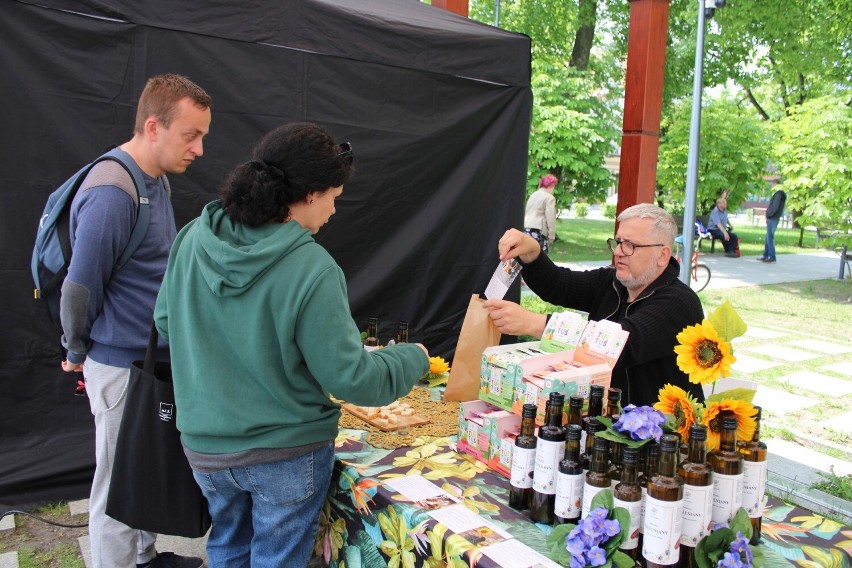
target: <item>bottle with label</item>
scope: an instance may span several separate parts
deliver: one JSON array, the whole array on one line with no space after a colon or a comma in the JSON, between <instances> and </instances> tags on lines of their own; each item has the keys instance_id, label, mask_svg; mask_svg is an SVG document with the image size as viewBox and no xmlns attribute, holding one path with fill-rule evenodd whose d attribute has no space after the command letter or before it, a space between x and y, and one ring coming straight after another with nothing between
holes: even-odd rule
<instances>
[{"instance_id":1,"label":"bottle with label","mask_svg":"<svg viewBox=\"0 0 852 568\"><path fill-rule=\"evenodd\" d=\"M585 431L582 430L583 422L582 410L584 403L584 398L579 395L571 395L569 398L569 406L567 416L566 426L572 424L578 424L581 428L580 449L581 457L585 447L585 440L586 436Z\"/></svg>"},{"instance_id":2,"label":"bottle with label","mask_svg":"<svg viewBox=\"0 0 852 568\"><path fill-rule=\"evenodd\" d=\"M615 387L610 387L607 393L607 401L606 416L614 423L618 421L621 415L620 402L622 394L622 389Z\"/></svg>"},{"instance_id":3,"label":"bottle with label","mask_svg":"<svg viewBox=\"0 0 852 568\"><path fill-rule=\"evenodd\" d=\"M644 465L639 476L639 483L642 491L641 512L639 534L639 549L641 550L643 542L645 508L646 504L648 483L657 475L659 463L660 447L656 441L651 440L642 447L645 456Z\"/></svg>"},{"instance_id":4,"label":"bottle with label","mask_svg":"<svg viewBox=\"0 0 852 568\"><path fill-rule=\"evenodd\" d=\"M403 343L409 343L409 326L408 322L404 321L399 321L396 338L396 344Z\"/></svg>"},{"instance_id":5,"label":"bottle with label","mask_svg":"<svg viewBox=\"0 0 852 568\"><path fill-rule=\"evenodd\" d=\"M366 349L371 350L378 349L379 345L378 336L378 319L374 317L368 318L367 332L363 344Z\"/></svg>"},{"instance_id":6,"label":"bottle with label","mask_svg":"<svg viewBox=\"0 0 852 568\"><path fill-rule=\"evenodd\" d=\"M693 568L697 566L694 557L694 549L698 542L710 533L712 528L713 484L713 471L706 461L707 454L706 449L707 427L702 424L694 424L690 427L688 451L688 455L678 468L678 473L684 480L684 499L682 523L681 545L682 567Z\"/></svg>"},{"instance_id":7,"label":"bottle with label","mask_svg":"<svg viewBox=\"0 0 852 568\"><path fill-rule=\"evenodd\" d=\"M550 404L544 425L539 428L535 460L533 480L533 491L530 504L530 516L533 521L552 525L555 519L554 514L556 474L558 470L558 465L564 454L565 448L565 428L562 424L564 401L564 394L559 392L550 393L549 400Z\"/></svg>"},{"instance_id":8,"label":"bottle with label","mask_svg":"<svg viewBox=\"0 0 852 568\"><path fill-rule=\"evenodd\" d=\"M583 491L585 479L580 452L581 425L577 424L568 424L566 428L566 442L564 458L560 461L557 475L554 511L557 523L576 523L580 520Z\"/></svg>"},{"instance_id":9,"label":"bottle with label","mask_svg":"<svg viewBox=\"0 0 852 568\"><path fill-rule=\"evenodd\" d=\"M630 515L629 534L619 549L636 561L639 552L638 543L639 527L641 520L641 509L642 491L638 481L638 449L626 447L622 452L623 467L622 472L622 478L613 490L614 498L614 507L622 507L627 510Z\"/></svg>"},{"instance_id":10,"label":"bottle with label","mask_svg":"<svg viewBox=\"0 0 852 568\"><path fill-rule=\"evenodd\" d=\"M761 522L763 511L763 503L767 479L767 445L760 440L760 424L762 409L756 405L757 413L755 418L756 427L751 441L741 443L738 449L744 460L744 473L742 506L748 512L753 529L753 534L750 544L759 544L761 537Z\"/></svg>"},{"instance_id":11,"label":"bottle with label","mask_svg":"<svg viewBox=\"0 0 852 568\"><path fill-rule=\"evenodd\" d=\"M538 408L533 404L524 404L522 410L522 419L520 429L520 433L516 436L512 453L512 464L510 480L509 506L519 511L529 509L532 490L533 476L537 439L535 435L535 418Z\"/></svg>"},{"instance_id":12,"label":"bottle with label","mask_svg":"<svg viewBox=\"0 0 852 568\"><path fill-rule=\"evenodd\" d=\"M677 473L678 448L679 442L678 437L671 435L664 435L660 440L659 472L648 484L643 531L644 535L642 552L647 568L673 568L678 565L679 560L684 488L684 481Z\"/></svg>"},{"instance_id":13,"label":"bottle with label","mask_svg":"<svg viewBox=\"0 0 852 568\"><path fill-rule=\"evenodd\" d=\"M738 421L735 415L725 415L722 419L722 430L720 438L720 447L708 453L708 461L714 473L713 478L713 499L712 522L728 524L742 505L744 460L742 455L736 451L736 442Z\"/></svg>"},{"instance_id":14,"label":"bottle with label","mask_svg":"<svg viewBox=\"0 0 852 568\"><path fill-rule=\"evenodd\" d=\"M610 441L610 457L609 455L610 464L608 472L611 482L611 488L614 489L617 484L621 482L623 466L622 459L622 452L624 448L623 444L618 442Z\"/></svg>"},{"instance_id":15,"label":"bottle with label","mask_svg":"<svg viewBox=\"0 0 852 568\"><path fill-rule=\"evenodd\" d=\"M603 438L596 437L594 441L594 445L590 467L586 473L583 491L583 495L581 517L586 518L591 508L591 502L596 494L605 489L611 489L611 484L607 472L607 466L609 450L609 441Z\"/></svg>"},{"instance_id":16,"label":"bottle with label","mask_svg":"<svg viewBox=\"0 0 852 568\"><path fill-rule=\"evenodd\" d=\"M588 434L588 423L591 419L595 419L603 414L603 403L605 388L600 385L591 385L590 390L588 412L583 419L583 428Z\"/></svg>"},{"instance_id":17,"label":"bottle with label","mask_svg":"<svg viewBox=\"0 0 852 568\"><path fill-rule=\"evenodd\" d=\"M585 470L589 470L591 461L596 434L598 432L606 429L603 423L599 422L595 417L585 423L585 428L588 429L584 431L585 437L585 449L582 455L583 465Z\"/></svg>"}]
</instances>

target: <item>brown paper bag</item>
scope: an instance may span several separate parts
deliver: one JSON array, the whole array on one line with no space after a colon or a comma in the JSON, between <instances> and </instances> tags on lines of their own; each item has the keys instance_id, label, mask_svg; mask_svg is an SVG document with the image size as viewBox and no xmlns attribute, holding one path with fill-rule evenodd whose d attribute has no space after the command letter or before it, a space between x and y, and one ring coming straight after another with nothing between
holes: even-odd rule
<instances>
[{"instance_id":1,"label":"brown paper bag","mask_svg":"<svg viewBox=\"0 0 852 568\"><path fill-rule=\"evenodd\" d=\"M487 311L482 305L483 300L475 293L471 298L460 333L443 398L447 401L467 401L477 399L480 385L480 371L482 354L486 347L499 345L501 334L496 328Z\"/></svg>"}]
</instances>

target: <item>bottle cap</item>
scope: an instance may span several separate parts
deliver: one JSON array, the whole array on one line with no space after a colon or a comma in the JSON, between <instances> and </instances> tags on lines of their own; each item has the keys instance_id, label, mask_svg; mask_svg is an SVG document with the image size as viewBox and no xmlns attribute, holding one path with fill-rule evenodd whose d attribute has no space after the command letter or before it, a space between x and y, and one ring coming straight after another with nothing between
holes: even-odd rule
<instances>
[{"instance_id":1,"label":"bottle cap","mask_svg":"<svg viewBox=\"0 0 852 568\"><path fill-rule=\"evenodd\" d=\"M622 392L622 390L618 388L614 387L613 387L609 389L607 396L608 396L608 400L620 400Z\"/></svg>"},{"instance_id":2,"label":"bottle cap","mask_svg":"<svg viewBox=\"0 0 852 568\"><path fill-rule=\"evenodd\" d=\"M606 427L599 421L595 418L590 418L587 423L587 431L590 433L594 433L605 429Z\"/></svg>"},{"instance_id":3,"label":"bottle cap","mask_svg":"<svg viewBox=\"0 0 852 568\"><path fill-rule=\"evenodd\" d=\"M723 419L723 430L736 430L738 427L738 421L736 416L725 416Z\"/></svg>"},{"instance_id":4,"label":"bottle cap","mask_svg":"<svg viewBox=\"0 0 852 568\"><path fill-rule=\"evenodd\" d=\"M636 448L625 447L622 451L622 461L624 465L629 465L637 463L638 457L638 449Z\"/></svg>"},{"instance_id":5,"label":"bottle cap","mask_svg":"<svg viewBox=\"0 0 852 568\"><path fill-rule=\"evenodd\" d=\"M558 392L552 392L549 397L552 404L555 405L564 405L564 400L565 396L564 393Z\"/></svg>"},{"instance_id":6,"label":"bottle cap","mask_svg":"<svg viewBox=\"0 0 852 568\"><path fill-rule=\"evenodd\" d=\"M569 398L569 407L574 408L582 408L584 402L584 398L579 395L571 395Z\"/></svg>"},{"instance_id":7,"label":"bottle cap","mask_svg":"<svg viewBox=\"0 0 852 568\"><path fill-rule=\"evenodd\" d=\"M605 439L600 437L596 437L594 444L594 450L598 450L609 451L609 441Z\"/></svg>"},{"instance_id":8,"label":"bottle cap","mask_svg":"<svg viewBox=\"0 0 852 568\"><path fill-rule=\"evenodd\" d=\"M581 435L582 429L579 424L569 424L566 429L566 436L567 440L572 441L576 441L581 439Z\"/></svg>"},{"instance_id":9,"label":"bottle cap","mask_svg":"<svg viewBox=\"0 0 852 568\"><path fill-rule=\"evenodd\" d=\"M703 441L707 440L707 427L702 424L692 424L690 428L690 432L689 434L690 440Z\"/></svg>"},{"instance_id":10,"label":"bottle cap","mask_svg":"<svg viewBox=\"0 0 852 568\"><path fill-rule=\"evenodd\" d=\"M662 436L660 443L660 450L665 453L677 453L679 446L679 437L669 434Z\"/></svg>"},{"instance_id":11,"label":"bottle cap","mask_svg":"<svg viewBox=\"0 0 852 568\"><path fill-rule=\"evenodd\" d=\"M591 385L590 390L590 397L595 397L599 396L599 397L603 398L605 389L602 385Z\"/></svg>"},{"instance_id":12,"label":"bottle cap","mask_svg":"<svg viewBox=\"0 0 852 568\"><path fill-rule=\"evenodd\" d=\"M537 411L537 406L534 404L524 404L522 408L522 418L535 418Z\"/></svg>"}]
</instances>

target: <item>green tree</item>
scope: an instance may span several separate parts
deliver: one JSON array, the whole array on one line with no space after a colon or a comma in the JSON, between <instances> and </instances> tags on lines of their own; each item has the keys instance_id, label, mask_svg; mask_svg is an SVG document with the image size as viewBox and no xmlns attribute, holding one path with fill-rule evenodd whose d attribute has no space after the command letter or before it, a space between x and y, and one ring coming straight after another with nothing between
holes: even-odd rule
<instances>
[{"instance_id":1,"label":"green tree","mask_svg":"<svg viewBox=\"0 0 852 568\"><path fill-rule=\"evenodd\" d=\"M796 213L800 225L807 225L836 227L846 230L852 228L852 110L849 103L850 93L840 96L825 96L805 101L790 111L789 115L778 122L779 142L776 147L777 157L782 175L781 188L788 193L787 208Z\"/></svg>"},{"instance_id":2,"label":"green tree","mask_svg":"<svg viewBox=\"0 0 852 568\"><path fill-rule=\"evenodd\" d=\"M763 178L771 156L771 138L767 127L750 108L735 101L728 93L716 98L705 98L706 104L702 110L702 122L700 136L700 153L698 163L698 188L696 200L696 214L705 214L712 210L715 200L724 189L729 189L729 208L733 210L751 195L764 195L768 188ZM675 104L670 115L664 118L662 125L663 135L660 142L657 181L658 198L671 212L682 213L685 191L691 109L691 100Z\"/></svg>"}]
</instances>

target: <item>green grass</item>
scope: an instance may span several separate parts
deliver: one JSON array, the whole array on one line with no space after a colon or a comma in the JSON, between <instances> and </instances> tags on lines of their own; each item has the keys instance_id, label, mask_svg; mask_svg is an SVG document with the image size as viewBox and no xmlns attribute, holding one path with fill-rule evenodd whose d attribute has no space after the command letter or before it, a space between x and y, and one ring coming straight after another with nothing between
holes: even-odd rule
<instances>
[{"instance_id":1,"label":"green grass","mask_svg":"<svg viewBox=\"0 0 852 568\"><path fill-rule=\"evenodd\" d=\"M823 481L818 482L811 487L813 488L852 502L852 475L842 476L836 475L832 466L830 473L819 473L823 477Z\"/></svg>"},{"instance_id":2,"label":"green grass","mask_svg":"<svg viewBox=\"0 0 852 568\"><path fill-rule=\"evenodd\" d=\"M572 218L557 220L557 231L558 239L551 247L549 255L555 262L575 262L593 260L607 260L611 258L611 254L606 245L606 240L614 235L615 220L583 219ZM741 240L741 251L743 255L759 255L763 253L766 226L753 226L751 221L742 216L737 219L732 219L734 231ZM815 250L816 233L812 231L804 231L803 246L798 246L800 233L799 229L778 228L775 237L777 254L792 254ZM820 244L820 249L831 248L833 241L825 238ZM709 242L701 246L704 252L709 252Z\"/></svg>"}]
</instances>

